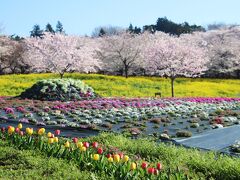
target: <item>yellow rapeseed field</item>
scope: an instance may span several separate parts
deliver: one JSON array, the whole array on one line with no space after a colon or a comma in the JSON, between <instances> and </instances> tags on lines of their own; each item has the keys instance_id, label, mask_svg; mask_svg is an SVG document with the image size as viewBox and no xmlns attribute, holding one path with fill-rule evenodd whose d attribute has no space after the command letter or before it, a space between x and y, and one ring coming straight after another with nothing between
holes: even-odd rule
<instances>
[{"instance_id":1,"label":"yellow rapeseed field","mask_svg":"<svg viewBox=\"0 0 240 180\"><path fill-rule=\"evenodd\" d=\"M170 80L165 78L151 77L133 77L127 78L116 76L108 76L104 75L90 74L69 73L64 76L66 78L73 78L82 80L94 88L96 92L102 96L109 97L153 97L156 92L161 92L163 97L170 97L171 93ZM198 78L194 79L188 78L178 78L175 82L175 96L178 97L240 97L240 80L226 79L210 79ZM27 88L32 86L36 81L44 79L53 78L59 78L59 74L32 74L24 75L4 75L0 76L0 96L13 96L18 95Z\"/></svg>"}]
</instances>

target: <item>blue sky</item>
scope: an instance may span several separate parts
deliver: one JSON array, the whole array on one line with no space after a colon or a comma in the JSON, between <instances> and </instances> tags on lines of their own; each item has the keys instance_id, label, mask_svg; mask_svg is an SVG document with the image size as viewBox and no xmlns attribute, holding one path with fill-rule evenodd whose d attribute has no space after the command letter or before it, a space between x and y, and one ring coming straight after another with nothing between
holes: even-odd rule
<instances>
[{"instance_id":1,"label":"blue sky","mask_svg":"<svg viewBox=\"0 0 240 180\"><path fill-rule=\"evenodd\" d=\"M72 34L91 35L92 30L96 27L102 25L116 25L124 27L128 27L130 23L142 27L143 25L155 23L158 17L163 17L165 16L178 23L186 21L191 24L195 23L205 26L210 23L218 22L233 23L240 23L240 0L0 0L0 22L4 28L4 34L17 34L23 36L28 36L34 24L39 24L43 29L48 22L55 27L57 20L60 20L63 24L64 28L68 34Z\"/></svg>"}]
</instances>

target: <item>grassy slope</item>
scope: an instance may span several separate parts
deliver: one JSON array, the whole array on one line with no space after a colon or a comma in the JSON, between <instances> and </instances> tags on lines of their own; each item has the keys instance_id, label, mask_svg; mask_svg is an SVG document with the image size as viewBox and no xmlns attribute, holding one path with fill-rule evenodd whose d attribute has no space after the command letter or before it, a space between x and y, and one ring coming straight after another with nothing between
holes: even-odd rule
<instances>
[{"instance_id":1,"label":"grassy slope","mask_svg":"<svg viewBox=\"0 0 240 180\"><path fill-rule=\"evenodd\" d=\"M177 147L173 145L169 145L161 144L155 142L148 139L142 139L132 140L121 135L115 135L106 133L108 134L102 134L98 136L94 137L90 137L89 139L101 142L106 145L111 146L117 147L123 151L125 151L129 154L138 155L147 160L154 162L162 162L165 166L165 168L169 167L171 171L175 170L177 166L181 169L186 171L191 177L199 179L201 178L205 179L211 177L215 179L240 179L240 158L233 158L223 155L218 155L213 152L202 152L198 150L192 149L188 149L181 147Z\"/></svg>"},{"instance_id":2,"label":"grassy slope","mask_svg":"<svg viewBox=\"0 0 240 180\"><path fill-rule=\"evenodd\" d=\"M0 178L5 180L10 179L75 179L88 180L96 178L99 179L105 179L104 175L97 174L86 171L81 171L77 165L70 162L66 160L54 158L52 157L48 157L42 154L38 151L28 150L19 150L0 140Z\"/></svg>"},{"instance_id":3,"label":"grassy slope","mask_svg":"<svg viewBox=\"0 0 240 180\"><path fill-rule=\"evenodd\" d=\"M220 179L240 179L240 159L231 158L227 156L217 155L213 152L201 152L197 150L189 149L161 144L158 144L148 139L131 140L121 135L116 135L107 133L95 137L91 137L86 140L102 142L109 147L116 147L128 155L135 155L140 156L147 161L156 162L162 162L164 166L165 172L169 171L173 178L177 167L186 173L190 177L194 179L205 179L209 178ZM28 150L19 150L8 144L0 140L0 179L43 179L41 178L55 179L112 179L112 177L107 177L103 174L101 174L80 170L80 168L75 164L62 159L58 159L51 157L50 158L38 151Z\"/></svg>"},{"instance_id":4,"label":"grassy slope","mask_svg":"<svg viewBox=\"0 0 240 180\"><path fill-rule=\"evenodd\" d=\"M84 80L88 84L92 86L100 95L107 97L119 96L134 97L150 97L154 96L154 93L161 91L164 97L170 97L170 83L169 79L152 77L131 77L127 79L123 77L111 76L88 74L89 75L83 74L74 73L72 74L66 74L65 77L75 78ZM211 79L194 79L180 78L175 80L175 93L177 97L240 97L240 80L233 80ZM38 80L50 78L56 78L60 77L56 74L32 74L28 75L8 75L0 76L0 96L11 96L18 95L27 88L34 84Z\"/></svg>"}]
</instances>

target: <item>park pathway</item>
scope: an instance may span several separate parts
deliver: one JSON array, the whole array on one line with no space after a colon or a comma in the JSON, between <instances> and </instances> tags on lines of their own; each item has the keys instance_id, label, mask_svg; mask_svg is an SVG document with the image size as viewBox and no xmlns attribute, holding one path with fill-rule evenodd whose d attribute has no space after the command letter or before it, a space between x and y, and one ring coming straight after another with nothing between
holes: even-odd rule
<instances>
[{"instance_id":1,"label":"park pathway","mask_svg":"<svg viewBox=\"0 0 240 180\"><path fill-rule=\"evenodd\" d=\"M193 147L210 150L220 151L223 149L228 147L233 144L238 140L240 140L240 125L234 125L234 126L218 129L211 130L211 131L188 138L184 139L175 139L176 142L185 146L189 147Z\"/></svg>"}]
</instances>

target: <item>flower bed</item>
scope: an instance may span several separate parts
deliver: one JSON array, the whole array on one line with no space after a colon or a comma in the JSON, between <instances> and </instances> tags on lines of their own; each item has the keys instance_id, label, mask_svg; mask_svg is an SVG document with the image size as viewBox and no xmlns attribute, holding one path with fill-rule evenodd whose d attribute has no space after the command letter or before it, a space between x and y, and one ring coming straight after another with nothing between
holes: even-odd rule
<instances>
[{"instance_id":1,"label":"flower bed","mask_svg":"<svg viewBox=\"0 0 240 180\"><path fill-rule=\"evenodd\" d=\"M86 142L81 139L77 138L69 139L60 137L61 131L57 129L54 133L46 132L45 128L40 128L35 131L34 129L28 127L23 131L23 126L20 122L17 127L9 126L7 128L1 127L0 138L4 140L9 142L20 149L38 149L49 156L71 160L77 163L83 169L98 172L103 172L118 179L146 178L166 178L167 174L164 170L164 168L161 162L154 163L148 162L138 157L130 156L121 152L114 148L108 149L104 144L100 144L97 142Z\"/></svg>"},{"instance_id":2,"label":"flower bed","mask_svg":"<svg viewBox=\"0 0 240 180\"><path fill-rule=\"evenodd\" d=\"M155 99L139 99L109 98L101 98L90 100L64 102L54 101L21 100L1 98L0 113L0 118L3 124L15 122L28 123L37 126L49 126L57 128L69 127L79 129L87 129L105 131L126 132L134 135L139 134L143 134L147 135L152 134L166 138L179 136L182 131L186 132L188 138L191 134L196 134L216 128L220 128L237 124L240 122L240 98L177 98Z\"/></svg>"}]
</instances>

